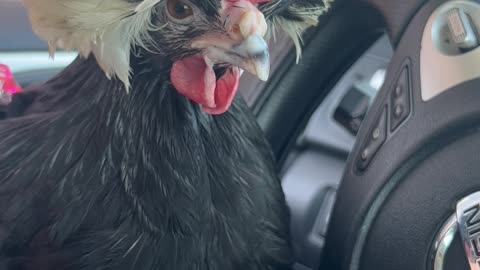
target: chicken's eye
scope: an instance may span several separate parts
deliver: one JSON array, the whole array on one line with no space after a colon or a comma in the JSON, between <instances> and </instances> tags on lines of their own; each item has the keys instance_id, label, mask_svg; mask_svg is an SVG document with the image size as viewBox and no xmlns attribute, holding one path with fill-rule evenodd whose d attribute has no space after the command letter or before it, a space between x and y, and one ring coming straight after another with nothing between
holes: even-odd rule
<instances>
[{"instance_id":1,"label":"chicken's eye","mask_svg":"<svg viewBox=\"0 0 480 270\"><path fill-rule=\"evenodd\" d=\"M179 20L183 20L192 16L193 14L193 10L191 6L180 0L168 0L167 4L167 8L169 15L175 19Z\"/></svg>"}]
</instances>

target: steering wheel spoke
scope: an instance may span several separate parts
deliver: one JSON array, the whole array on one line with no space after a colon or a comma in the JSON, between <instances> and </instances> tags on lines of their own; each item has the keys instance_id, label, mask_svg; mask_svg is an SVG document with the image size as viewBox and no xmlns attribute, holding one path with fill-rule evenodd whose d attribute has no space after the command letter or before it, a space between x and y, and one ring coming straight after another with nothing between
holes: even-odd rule
<instances>
[{"instance_id":1,"label":"steering wheel spoke","mask_svg":"<svg viewBox=\"0 0 480 270\"><path fill-rule=\"evenodd\" d=\"M369 0L375 8L384 15L387 31L395 48L395 53L387 74L383 87L371 108L358 134L356 144L352 152L339 190L328 233L322 269L349 270L480 270L480 184L480 35L480 2L471 0L432 1L414 0Z\"/></svg>"}]
</instances>

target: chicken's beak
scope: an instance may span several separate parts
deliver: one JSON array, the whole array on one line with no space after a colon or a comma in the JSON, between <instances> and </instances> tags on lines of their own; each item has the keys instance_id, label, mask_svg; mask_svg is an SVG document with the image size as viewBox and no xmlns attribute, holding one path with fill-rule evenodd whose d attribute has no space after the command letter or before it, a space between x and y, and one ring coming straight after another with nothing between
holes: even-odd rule
<instances>
[{"instance_id":1,"label":"chicken's beak","mask_svg":"<svg viewBox=\"0 0 480 270\"><path fill-rule=\"evenodd\" d=\"M235 2L235 5L230 7L226 6L222 15L225 19L225 28L227 34L214 34L202 36L192 42L192 48L203 50L207 58L214 63L223 64L230 64L242 69L256 76L260 79L264 81L268 80L270 69L270 59L268 46L264 38L267 28L267 24L263 15L250 1L244 1L240 0Z\"/></svg>"}]
</instances>

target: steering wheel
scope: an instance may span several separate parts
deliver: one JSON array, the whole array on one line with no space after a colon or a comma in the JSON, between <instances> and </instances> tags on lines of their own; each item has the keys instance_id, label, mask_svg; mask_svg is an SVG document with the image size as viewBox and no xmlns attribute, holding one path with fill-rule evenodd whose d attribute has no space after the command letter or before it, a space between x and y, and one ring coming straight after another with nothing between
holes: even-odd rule
<instances>
[{"instance_id":1,"label":"steering wheel","mask_svg":"<svg viewBox=\"0 0 480 270\"><path fill-rule=\"evenodd\" d=\"M386 28L395 50L393 61L389 67L384 85L371 108L358 135L356 144L350 156L332 215L321 269L344 270L480 270L480 34L480 1L468 0L365 0L383 16Z\"/></svg>"}]
</instances>

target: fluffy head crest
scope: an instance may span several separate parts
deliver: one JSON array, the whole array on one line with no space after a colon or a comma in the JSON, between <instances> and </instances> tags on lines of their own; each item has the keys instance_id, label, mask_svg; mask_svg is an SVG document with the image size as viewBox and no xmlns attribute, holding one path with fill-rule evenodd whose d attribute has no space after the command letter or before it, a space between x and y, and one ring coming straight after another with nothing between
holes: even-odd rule
<instances>
[{"instance_id":1,"label":"fluffy head crest","mask_svg":"<svg viewBox=\"0 0 480 270\"><path fill-rule=\"evenodd\" d=\"M57 46L66 50L77 50L84 58L93 53L98 63L109 78L115 76L123 82L127 91L130 87L130 53L133 46L137 45L146 49L154 43L149 33L162 28L152 24L152 17L155 12L155 5L164 0L23 0L32 25L33 31L41 38L48 41L52 58ZM299 59L301 52L301 35L309 27L317 24L319 16L329 9L331 4L335 0L278 0L266 5L265 12L279 9L283 10L280 14L271 17L271 26L270 33L274 34L277 27L291 35L297 49L297 58ZM284 10L282 5L289 5Z\"/></svg>"},{"instance_id":2,"label":"fluffy head crest","mask_svg":"<svg viewBox=\"0 0 480 270\"><path fill-rule=\"evenodd\" d=\"M284 16L273 16L271 26L270 33L274 35L277 27L286 32L292 39L296 48L297 56L297 63L299 62L302 51L302 34L310 27L318 25L318 18L330 9L334 1L335 0L296 0L282 12ZM281 5L283 1L278 1L268 7L271 9L275 9L277 5Z\"/></svg>"},{"instance_id":3,"label":"fluffy head crest","mask_svg":"<svg viewBox=\"0 0 480 270\"><path fill-rule=\"evenodd\" d=\"M127 90L129 89L130 65L130 52L132 45L137 44L144 47L150 39L148 32L154 30L155 26L151 24L151 17L153 13L153 8L160 0L146 0L138 2L119 0L23 0L31 22L33 30L37 35L48 42L50 47L50 53L52 57L57 46L66 50L77 50L82 56L86 57L92 52L95 56L97 61L108 77L116 76L124 83Z\"/></svg>"}]
</instances>

